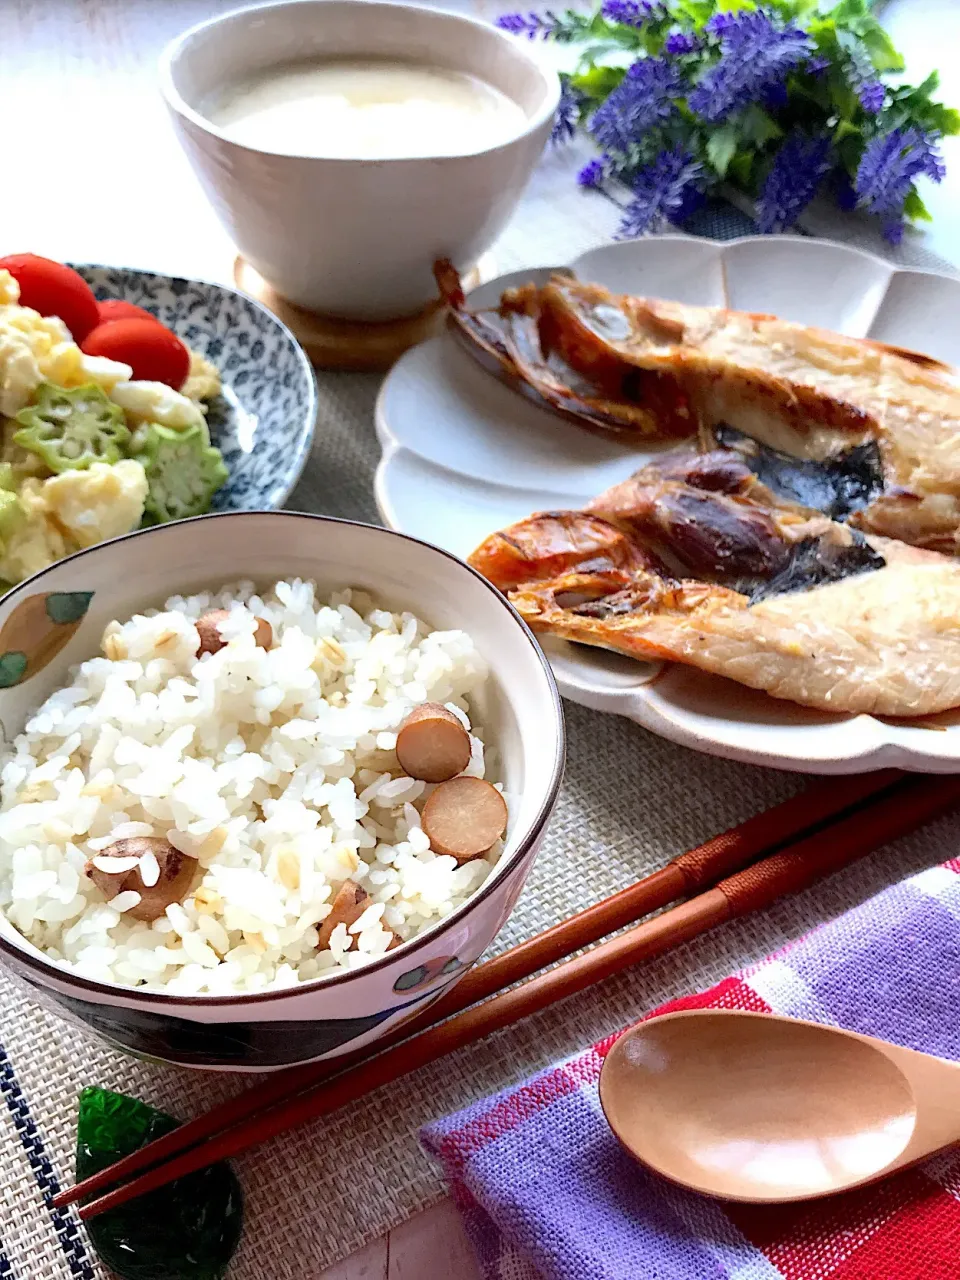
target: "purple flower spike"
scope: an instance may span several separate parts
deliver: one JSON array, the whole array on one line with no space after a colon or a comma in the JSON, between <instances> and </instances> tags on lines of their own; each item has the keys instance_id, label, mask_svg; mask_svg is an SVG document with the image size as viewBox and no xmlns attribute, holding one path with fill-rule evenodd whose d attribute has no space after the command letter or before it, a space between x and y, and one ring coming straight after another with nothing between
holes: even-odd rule
<instances>
[{"instance_id":1,"label":"purple flower spike","mask_svg":"<svg viewBox=\"0 0 960 1280\"><path fill-rule=\"evenodd\" d=\"M693 34L685 32L674 32L667 37L664 47L666 53L673 55L681 55L695 52L701 47L700 42Z\"/></svg>"},{"instance_id":2,"label":"purple flower spike","mask_svg":"<svg viewBox=\"0 0 960 1280\"><path fill-rule=\"evenodd\" d=\"M828 70L831 64L828 58L820 56L814 56L807 61L804 70L812 76L817 77L821 75Z\"/></svg>"},{"instance_id":3,"label":"purple flower spike","mask_svg":"<svg viewBox=\"0 0 960 1280\"><path fill-rule=\"evenodd\" d=\"M757 101L806 61L813 48L810 36L793 24L778 25L765 13L759 10L714 16L707 25L720 39L722 54L719 62L707 72L689 95L688 102L691 110L710 123L724 119L735 109ZM716 19L722 16L725 22L718 25Z\"/></svg>"},{"instance_id":4,"label":"purple flower spike","mask_svg":"<svg viewBox=\"0 0 960 1280\"><path fill-rule=\"evenodd\" d=\"M882 110L885 100L885 88L881 82L876 80L866 82L859 88L858 95L860 105L867 114L876 115Z\"/></svg>"},{"instance_id":5,"label":"purple flower spike","mask_svg":"<svg viewBox=\"0 0 960 1280\"><path fill-rule=\"evenodd\" d=\"M705 28L711 35L720 36L737 24L733 14L726 12L719 12L709 19Z\"/></svg>"},{"instance_id":6,"label":"purple flower spike","mask_svg":"<svg viewBox=\"0 0 960 1280\"><path fill-rule=\"evenodd\" d=\"M676 69L664 60L656 58L642 58L631 65L621 83L593 115L589 123L590 132L605 151L627 152L632 144L637 143L645 132L671 115L674 110L673 98L680 92L681 86Z\"/></svg>"},{"instance_id":7,"label":"purple flower spike","mask_svg":"<svg viewBox=\"0 0 960 1280\"><path fill-rule=\"evenodd\" d=\"M945 166L937 147L939 135L926 133L915 127L896 129L871 139L863 152L854 185L860 207L881 218L885 237L892 243L899 243L903 233L904 205L916 179L923 175L935 182L941 182L945 174Z\"/></svg>"},{"instance_id":8,"label":"purple flower spike","mask_svg":"<svg viewBox=\"0 0 960 1280\"><path fill-rule=\"evenodd\" d=\"M649 0L604 0L601 11L603 16L607 21L637 28L641 28L649 22L657 20L666 16L663 5Z\"/></svg>"},{"instance_id":9,"label":"purple flower spike","mask_svg":"<svg viewBox=\"0 0 960 1280\"><path fill-rule=\"evenodd\" d=\"M496 19L496 25L503 30L515 35L526 35L532 39L538 33L539 29L536 20L536 15L526 15L518 13L502 15Z\"/></svg>"},{"instance_id":10,"label":"purple flower spike","mask_svg":"<svg viewBox=\"0 0 960 1280\"><path fill-rule=\"evenodd\" d=\"M601 158L594 158L585 164L577 175L577 182L581 187L589 189L599 189L607 177L607 166L605 160Z\"/></svg>"},{"instance_id":11,"label":"purple flower spike","mask_svg":"<svg viewBox=\"0 0 960 1280\"><path fill-rule=\"evenodd\" d=\"M524 35L531 40L539 37L546 39L553 33L559 24L555 15L548 11L542 16L533 11L526 14L520 13L505 14L497 18L496 25L503 30L515 35Z\"/></svg>"},{"instance_id":12,"label":"purple flower spike","mask_svg":"<svg viewBox=\"0 0 960 1280\"><path fill-rule=\"evenodd\" d=\"M551 142L555 145L560 145L572 139L580 119L580 113L583 100L583 96L567 82L564 82L551 133Z\"/></svg>"},{"instance_id":13,"label":"purple flower spike","mask_svg":"<svg viewBox=\"0 0 960 1280\"><path fill-rule=\"evenodd\" d=\"M829 143L826 138L812 138L796 129L780 147L757 202L758 229L763 233L783 232L795 224L799 216L815 196L823 179L830 169Z\"/></svg>"},{"instance_id":14,"label":"purple flower spike","mask_svg":"<svg viewBox=\"0 0 960 1280\"><path fill-rule=\"evenodd\" d=\"M704 170L683 147L678 146L673 149L662 152L654 163L637 174L633 186L633 198L624 208L622 221L617 233L617 239L638 238L653 229L661 220L678 221L691 206L691 196L696 192Z\"/></svg>"}]
</instances>

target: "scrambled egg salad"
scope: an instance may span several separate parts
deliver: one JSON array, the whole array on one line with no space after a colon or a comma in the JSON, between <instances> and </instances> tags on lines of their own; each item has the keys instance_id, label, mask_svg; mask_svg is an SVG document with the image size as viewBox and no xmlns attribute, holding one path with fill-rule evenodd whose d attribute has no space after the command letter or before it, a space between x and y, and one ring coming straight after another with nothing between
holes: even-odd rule
<instances>
[{"instance_id":1,"label":"scrambled egg salad","mask_svg":"<svg viewBox=\"0 0 960 1280\"><path fill-rule=\"evenodd\" d=\"M198 354L189 351L189 370L179 390L162 382L135 378L132 364L81 350L64 321L21 304L20 284L10 271L0 268L0 579L11 585L70 553L141 526L206 512L213 493L227 478L220 452L211 445L203 401L220 394L219 372Z\"/></svg>"}]
</instances>

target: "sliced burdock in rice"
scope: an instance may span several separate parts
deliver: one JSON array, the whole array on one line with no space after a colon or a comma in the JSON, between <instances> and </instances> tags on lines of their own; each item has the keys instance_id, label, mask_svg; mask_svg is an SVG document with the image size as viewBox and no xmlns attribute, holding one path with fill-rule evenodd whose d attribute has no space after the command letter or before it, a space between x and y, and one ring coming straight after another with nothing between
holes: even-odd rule
<instances>
[{"instance_id":1,"label":"sliced burdock in rice","mask_svg":"<svg viewBox=\"0 0 960 1280\"><path fill-rule=\"evenodd\" d=\"M432 783L443 782L461 773L469 763L471 755L470 734L455 714L438 702L425 702L413 708L402 723L397 735L396 752L399 764L410 777Z\"/></svg>"},{"instance_id":2,"label":"sliced burdock in rice","mask_svg":"<svg viewBox=\"0 0 960 1280\"><path fill-rule=\"evenodd\" d=\"M482 856L503 836L508 820L507 806L502 794L489 782L471 775L451 779L437 786L425 803L422 814L422 826L435 853L455 857L459 864Z\"/></svg>"},{"instance_id":3,"label":"sliced burdock in rice","mask_svg":"<svg viewBox=\"0 0 960 1280\"><path fill-rule=\"evenodd\" d=\"M322 951L329 948L331 937L337 925L342 924L349 930L373 903L373 899L364 888L348 878L342 884L333 901L330 912L318 926L318 935L317 950ZM385 950L391 950L404 940L382 925L385 931L391 934L391 941Z\"/></svg>"},{"instance_id":4,"label":"sliced burdock in rice","mask_svg":"<svg viewBox=\"0 0 960 1280\"><path fill-rule=\"evenodd\" d=\"M195 624L199 638L198 656L215 653L227 645L220 631L222 624L229 620L231 615L229 610L220 608L207 611L198 618ZM263 649L270 649L273 641L273 630L270 623L264 618L256 617L256 628L254 632L255 645Z\"/></svg>"},{"instance_id":5,"label":"sliced burdock in rice","mask_svg":"<svg viewBox=\"0 0 960 1280\"><path fill-rule=\"evenodd\" d=\"M128 894L137 895L137 901L121 907L126 915L138 920L148 922L158 919L172 903L182 903L192 887L198 870L197 860L179 850L163 837L141 836L119 839L85 865L86 874L111 902Z\"/></svg>"}]
</instances>

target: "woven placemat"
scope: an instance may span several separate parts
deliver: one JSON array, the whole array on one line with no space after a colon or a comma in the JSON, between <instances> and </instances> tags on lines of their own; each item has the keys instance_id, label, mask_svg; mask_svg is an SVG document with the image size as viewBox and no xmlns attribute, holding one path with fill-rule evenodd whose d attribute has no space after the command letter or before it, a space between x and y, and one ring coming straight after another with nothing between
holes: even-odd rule
<instances>
[{"instance_id":1,"label":"woven placemat","mask_svg":"<svg viewBox=\"0 0 960 1280\"><path fill-rule=\"evenodd\" d=\"M434 1201L443 1193L439 1173L421 1152L415 1134L422 1123L525 1076L674 994L711 984L895 880L952 855L960 842L960 818L939 822L790 901L725 928L626 974L373 1095L350 1111L284 1136L238 1162L247 1197L247 1231L230 1275L235 1280L314 1280L325 1267ZM496 950L512 945L663 864L667 859L797 791L803 783L796 775L733 764L672 745L625 721L566 704L570 748L565 786L546 844ZM106 1278L75 1218L49 1211L42 1196L72 1178L77 1093L93 1083L132 1093L187 1119L248 1082L151 1066L129 1059L35 1006L0 976L0 1088L6 1105L0 1111L0 1276L30 1280ZM379 455L372 422L377 377L323 373L316 448L291 507L376 522L370 478ZM520 212L494 252L499 269L566 261L614 233L617 210L601 196L579 194L571 183L577 156L548 154ZM731 209L709 209L695 230L719 237L748 233L749 221Z\"/></svg>"}]
</instances>

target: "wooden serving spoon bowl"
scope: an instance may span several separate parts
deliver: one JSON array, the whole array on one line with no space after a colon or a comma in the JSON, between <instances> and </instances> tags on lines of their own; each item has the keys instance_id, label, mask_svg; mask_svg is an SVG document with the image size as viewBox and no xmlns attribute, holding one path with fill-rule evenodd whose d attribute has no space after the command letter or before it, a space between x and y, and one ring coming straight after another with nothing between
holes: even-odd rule
<instances>
[{"instance_id":1,"label":"wooden serving spoon bowl","mask_svg":"<svg viewBox=\"0 0 960 1280\"><path fill-rule=\"evenodd\" d=\"M834 1194L878 1180L960 1141L960 1065L854 1032L774 1015L716 1010L694 1010L664 1015L640 1024L622 1036L607 1055L599 1080L601 1107L615 1135L634 1157L677 1184L715 1197L752 1202L788 1202Z\"/></svg>"}]
</instances>

